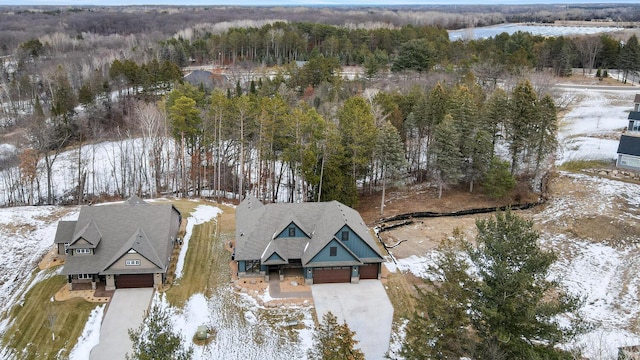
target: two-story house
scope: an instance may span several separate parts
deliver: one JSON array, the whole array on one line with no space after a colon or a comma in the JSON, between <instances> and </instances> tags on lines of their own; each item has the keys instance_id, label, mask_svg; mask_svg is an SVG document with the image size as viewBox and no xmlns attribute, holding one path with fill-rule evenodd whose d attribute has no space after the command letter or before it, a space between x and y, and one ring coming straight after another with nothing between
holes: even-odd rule
<instances>
[{"instance_id":1,"label":"two-story house","mask_svg":"<svg viewBox=\"0 0 640 360\"><path fill-rule=\"evenodd\" d=\"M180 212L171 204L148 204L136 196L123 203L99 206L85 206L81 208L77 221L59 221L55 241L60 255L67 254L61 274L66 275L72 289L76 283L91 283L94 289L97 282L104 282L106 291L118 288L145 287L158 287L164 284L173 249L178 241L177 237L182 218Z\"/></svg>"},{"instance_id":2,"label":"two-story house","mask_svg":"<svg viewBox=\"0 0 640 360\"><path fill-rule=\"evenodd\" d=\"M289 203L263 204L255 197L249 195L236 209L236 241L234 258L238 265L238 273L239 277L256 276L266 276L282 275L287 268L301 271L307 284L346 282L357 282L361 279L379 279L383 257L377 245L361 217L357 211L337 201L317 203Z\"/></svg>"}]
</instances>

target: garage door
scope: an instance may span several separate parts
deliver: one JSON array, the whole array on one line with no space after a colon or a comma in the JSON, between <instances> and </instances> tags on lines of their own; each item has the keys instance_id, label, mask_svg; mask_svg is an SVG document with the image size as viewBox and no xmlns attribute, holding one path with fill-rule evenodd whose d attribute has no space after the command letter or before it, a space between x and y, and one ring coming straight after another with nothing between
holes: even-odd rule
<instances>
[{"instance_id":1,"label":"garage door","mask_svg":"<svg viewBox=\"0 0 640 360\"><path fill-rule=\"evenodd\" d=\"M153 278L153 274L130 274L126 275L116 275L115 282L116 288L132 288L149 287L153 287L154 283Z\"/></svg>"},{"instance_id":2,"label":"garage door","mask_svg":"<svg viewBox=\"0 0 640 360\"><path fill-rule=\"evenodd\" d=\"M378 274L379 264L370 264L366 265L360 266L359 270L360 274L360 279L378 279Z\"/></svg>"},{"instance_id":3,"label":"garage door","mask_svg":"<svg viewBox=\"0 0 640 360\"><path fill-rule=\"evenodd\" d=\"M350 266L345 268L318 269L314 269L313 276L313 284L332 283L339 283L350 282L351 278L351 270Z\"/></svg>"}]
</instances>

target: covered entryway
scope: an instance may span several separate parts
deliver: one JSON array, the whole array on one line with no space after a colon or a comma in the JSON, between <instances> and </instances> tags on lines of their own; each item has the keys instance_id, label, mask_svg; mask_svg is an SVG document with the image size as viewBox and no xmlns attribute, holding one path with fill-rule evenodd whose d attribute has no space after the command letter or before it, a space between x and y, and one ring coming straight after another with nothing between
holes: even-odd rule
<instances>
[{"instance_id":1,"label":"covered entryway","mask_svg":"<svg viewBox=\"0 0 640 360\"><path fill-rule=\"evenodd\" d=\"M313 270L313 284L336 283L349 283L351 280L351 267L345 267L343 268L321 268Z\"/></svg>"},{"instance_id":2,"label":"covered entryway","mask_svg":"<svg viewBox=\"0 0 640 360\"><path fill-rule=\"evenodd\" d=\"M124 275L115 275L115 284L116 288L135 288L154 287L154 281L153 274L128 274Z\"/></svg>"},{"instance_id":3,"label":"covered entryway","mask_svg":"<svg viewBox=\"0 0 640 360\"><path fill-rule=\"evenodd\" d=\"M373 264L370 264L364 265L359 268L360 279L378 279L378 276L379 264L377 263Z\"/></svg>"}]
</instances>

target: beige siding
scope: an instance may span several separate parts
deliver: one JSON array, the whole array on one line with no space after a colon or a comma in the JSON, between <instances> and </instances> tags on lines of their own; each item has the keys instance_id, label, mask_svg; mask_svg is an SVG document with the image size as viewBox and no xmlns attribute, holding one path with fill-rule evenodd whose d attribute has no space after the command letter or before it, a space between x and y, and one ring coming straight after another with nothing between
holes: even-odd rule
<instances>
[{"instance_id":1,"label":"beige siding","mask_svg":"<svg viewBox=\"0 0 640 360\"><path fill-rule=\"evenodd\" d=\"M73 245L75 247L85 246L89 247L93 246L91 244L82 238L78 239Z\"/></svg>"},{"instance_id":2,"label":"beige siding","mask_svg":"<svg viewBox=\"0 0 640 360\"><path fill-rule=\"evenodd\" d=\"M123 270L123 273L126 273L126 270L135 270L136 272L140 270L148 270L157 271L158 267L149 261L139 254L135 253L136 254L130 254L128 253L124 255L106 270ZM140 260L140 266L129 266L125 265L125 260Z\"/></svg>"}]
</instances>

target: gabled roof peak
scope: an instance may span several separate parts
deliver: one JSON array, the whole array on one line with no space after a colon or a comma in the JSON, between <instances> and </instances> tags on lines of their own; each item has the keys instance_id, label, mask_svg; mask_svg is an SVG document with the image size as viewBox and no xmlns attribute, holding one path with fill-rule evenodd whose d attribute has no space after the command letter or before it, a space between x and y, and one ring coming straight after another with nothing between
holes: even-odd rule
<instances>
[{"instance_id":1,"label":"gabled roof peak","mask_svg":"<svg viewBox=\"0 0 640 360\"><path fill-rule=\"evenodd\" d=\"M127 205L135 206L136 205L147 205L149 204L139 197L135 195L131 196L126 202Z\"/></svg>"}]
</instances>

